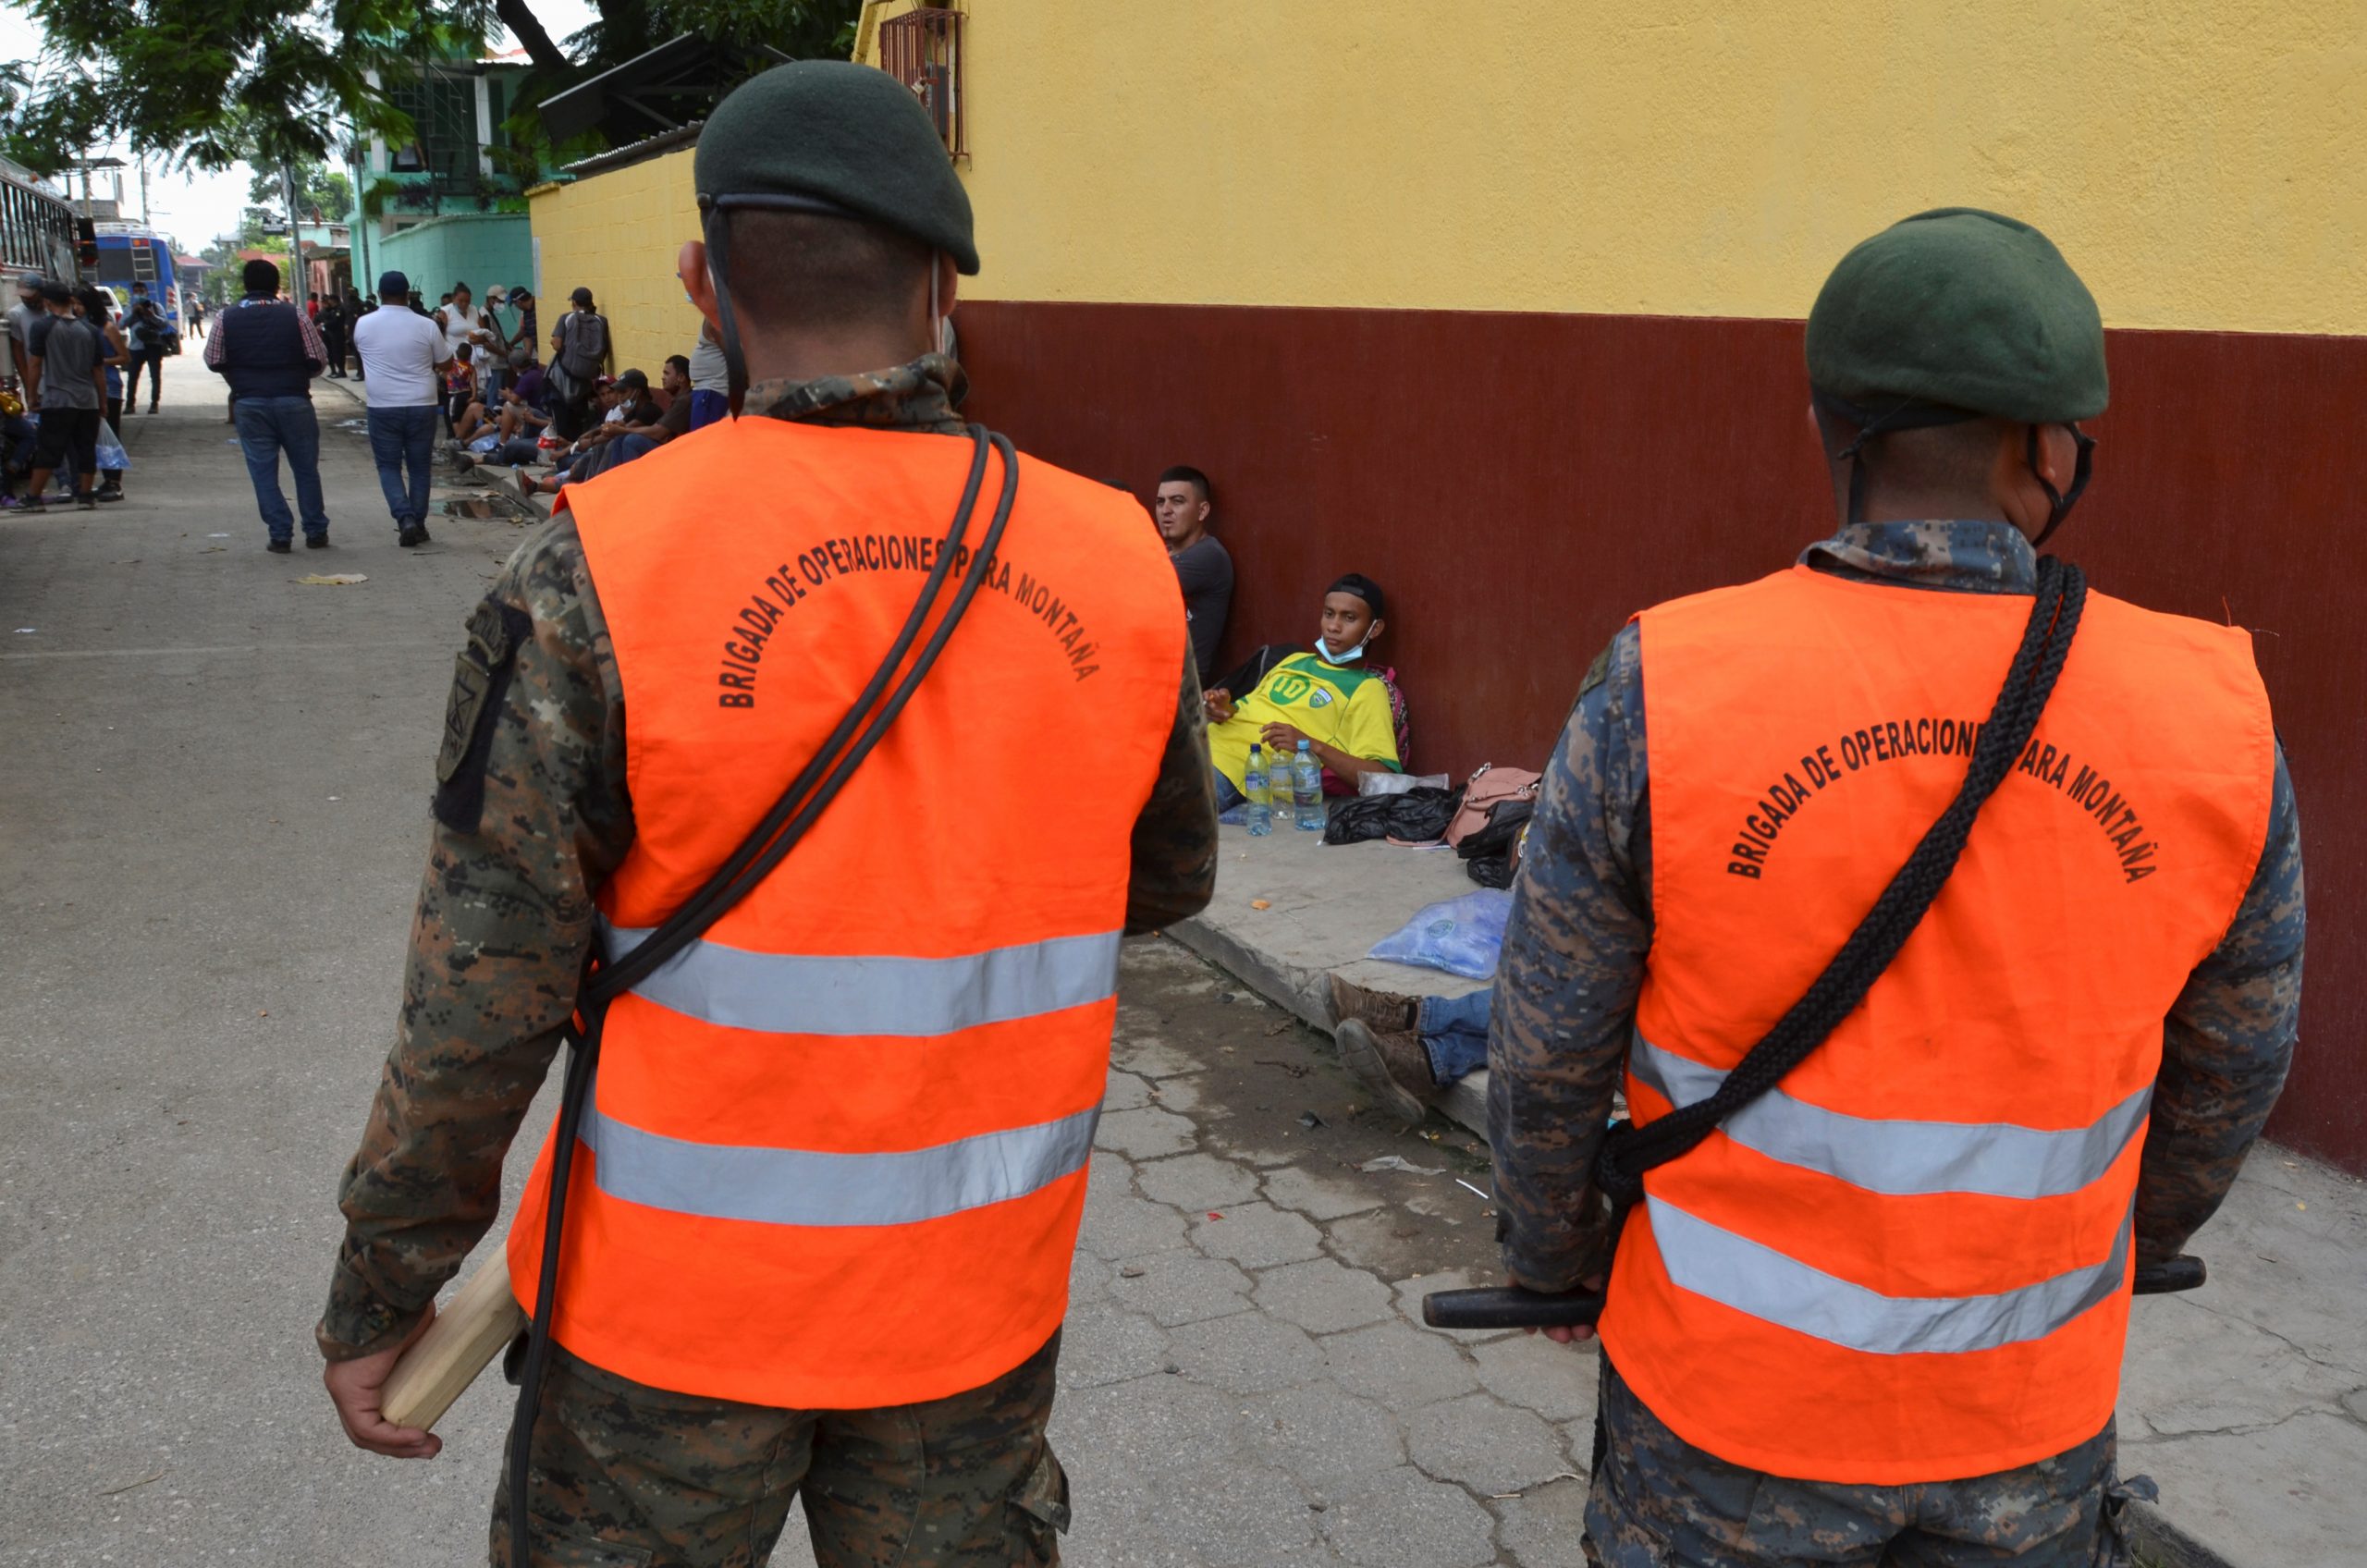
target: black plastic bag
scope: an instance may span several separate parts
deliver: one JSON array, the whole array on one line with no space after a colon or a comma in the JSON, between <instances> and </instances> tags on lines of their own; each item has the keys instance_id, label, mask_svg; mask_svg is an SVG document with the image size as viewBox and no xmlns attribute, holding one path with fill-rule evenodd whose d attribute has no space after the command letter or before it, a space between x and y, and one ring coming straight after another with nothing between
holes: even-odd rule
<instances>
[{"instance_id":1,"label":"black plastic bag","mask_svg":"<svg viewBox=\"0 0 2367 1568\"><path fill-rule=\"evenodd\" d=\"M1461 804L1463 790L1419 787L1394 794L1365 796L1332 802L1323 841L1336 845L1392 837L1409 842L1431 842L1440 839Z\"/></svg>"},{"instance_id":2,"label":"black plastic bag","mask_svg":"<svg viewBox=\"0 0 2367 1568\"><path fill-rule=\"evenodd\" d=\"M1468 876L1482 887L1496 888L1509 888L1515 872L1512 851L1533 812L1535 802L1524 800L1502 800L1491 806L1486 824L1466 835L1455 850L1466 862Z\"/></svg>"}]
</instances>

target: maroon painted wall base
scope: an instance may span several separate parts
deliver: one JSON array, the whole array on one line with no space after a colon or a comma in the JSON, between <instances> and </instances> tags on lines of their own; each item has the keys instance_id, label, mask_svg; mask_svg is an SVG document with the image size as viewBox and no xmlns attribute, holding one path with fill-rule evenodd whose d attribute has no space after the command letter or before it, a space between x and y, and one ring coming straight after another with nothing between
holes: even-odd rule
<instances>
[{"instance_id":1,"label":"maroon painted wall base","mask_svg":"<svg viewBox=\"0 0 2367 1568\"><path fill-rule=\"evenodd\" d=\"M1798 322L1614 316L975 301L958 315L974 394L968 410L1042 458L1147 494L1160 467L1188 461L1209 472L1238 578L1226 648L1313 638L1320 590L1342 570L1363 570L1391 594L1390 625L1376 657L1398 668L1412 712L1416 766L1461 774L1485 760L1540 767L1589 661L1627 616L1654 601L1780 569L1833 521L1810 426ZM2251 626L2301 802L2311 876L2312 970L2300 1060L2271 1131L2287 1143L2367 1174L2367 1079L2357 1045L2367 1018L2367 971L2340 961L2358 947L2367 909L2367 582L2366 338L2122 331L2112 335L2113 409L2098 423L2097 480L2057 544L2103 589L2149 606Z\"/></svg>"}]
</instances>

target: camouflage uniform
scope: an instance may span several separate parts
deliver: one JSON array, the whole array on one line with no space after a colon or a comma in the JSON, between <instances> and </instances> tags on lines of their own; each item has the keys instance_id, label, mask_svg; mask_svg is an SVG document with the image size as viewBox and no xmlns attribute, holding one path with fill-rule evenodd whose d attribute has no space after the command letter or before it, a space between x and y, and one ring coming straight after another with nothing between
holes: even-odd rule
<instances>
[{"instance_id":1,"label":"camouflage uniform","mask_svg":"<svg viewBox=\"0 0 2367 1568\"><path fill-rule=\"evenodd\" d=\"M2098 1568L2124 1562L2119 1517L2130 1496L2152 1500L2154 1488L2147 1478L2116 1479L2114 1427L2062 1454L2015 1469L1956 1482L1892 1486L1847 1485L1784 1479L1726 1462L1685 1441L1644 1406L1606 1359L1599 1404L1603 1442L1587 1510L1586 1557L1597 1568L1777 1568L1804 1563L1920 1568L1964 1562L2011 1562L2018 1568Z\"/></svg>"},{"instance_id":2,"label":"camouflage uniform","mask_svg":"<svg viewBox=\"0 0 2367 1568\"><path fill-rule=\"evenodd\" d=\"M643 1564L744 1568L768 1560L793 1498L801 1496L817 1562L838 1568L894 1568L901 1564L1057 1564L1057 1534L1069 1525L1067 1481L1043 1434L1054 1396L1058 1335L1018 1368L978 1389L925 1404L863 1410L793 1412L656 1390L562 1354L555 1355L536 1430L531 1529L535 1561L574 1568L636 1568ZM495 1496L490 1560L498 1568L510 1565L507 1466Z\"/></svg>"},{"instance_id":3,"label":"camouflage uniform","mask_svg":"<svg viewBox=\"0 0 2367 1568\"><path fill-rule=\"evenodd\" d=\"M428 864L412 933L398 1032L360 1148L343 1177L339 1200L348 1223L317 1339L331 1360L368 1354L400 1341L497 1217L502 1160L560 1045L595 925L595 893L632 848L635 830L625 775L625 717L615 655L572 519L563 512L528 537L470 620L446 727ZM624 1517L610 1481L545 1452L597 1454L605 1470L637 1474L632 1499L653 1530L677 1512L662 1477L714 1476L739 1464L791 1486L801 1470L784 1456L814 1437L816 1418L697 1401L638 1386L578 1363L561 1376L536 1431L538 1482L554 1498L598 1499L602 1518ZM1134 829L1126 925L1136 931L1167 925L1203 907L1213 887L1217 826L1196 673L1186 656L1160 776ZM890 371L802 383L763 382L750 387L743 407L759 416L959 435L964 428L950 406L962 372L934 354ZM1024 1367L985 1390L906 1413L909 1423L970 1422L963 1402L979 1403L981 1430L1019 1432L1009 1402L1035 1400L1034 1427L1016 1456L1033 1464L1050 1400L1049 1346L1040 1378ZM697 1556L669 1543L660 1562L757 1562L760 1556ZM992 1478L983 1470L946 1484L976 1488ZM828 1451L838 1417L819 1418ZM963 1561L915 1552L907 1562ZM538 1517L558 1513L537 1492ZM634 1562L630 1552L581 1562Z\"/></svg>"},{"instance_id":4,"label":"camouflage uniform","mask_svg":"<svg viewBox=\"0 0 2367 1568\"><path fill-rule=\"evenodd\" d=\"M1489 1109L1505 1268L1534 1289L1565 1292L1605 1273L1611 1239L1606 1206L1588 1181L1620 1082L1652 932L1650 824L1640 641L1634 624L1623 629L1592 666L1545 776L1503 947L1490 1025ZM2281 748L2276 754L2269 834L2247 895L2218 949L2195 971L2168 1017L2136 1202L2136 1249L2140 1264L2174 1256L2220 1204L2281 1091L2297 1032L2303 938L2302 868L2297 810ZM1967 593L2031 594L2036 556L2021 533L2002 522L1933 521L1851 524L1803 553L1807 567L1853 580ZM1814 1526L1823 1508L1870 1520L1888 1517L1899 1488L1819 1487L1798 1493ZM1682 1467L1633 1468L1625 1484L1648 1494ZM1750 1562L1748 1531L1702 1562ZM1609 1476L1597 1476L1596 1506L1617 1507ZM2078 1467L2066 1455L2049 1474L2067 1480Z\"/></svg>"}]
</instances>

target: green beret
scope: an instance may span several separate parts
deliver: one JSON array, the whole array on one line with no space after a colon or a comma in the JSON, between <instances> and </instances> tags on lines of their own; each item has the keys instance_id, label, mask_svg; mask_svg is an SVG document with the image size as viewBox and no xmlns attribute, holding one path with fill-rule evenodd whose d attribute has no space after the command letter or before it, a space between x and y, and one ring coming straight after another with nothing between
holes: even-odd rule
<instances>
[{"instance_id":1,"label":"green beret","mask_svg":"<svg viewBox=\"0 0 2367 1568\"><path fill-rule=\"evenodd\" d=\"M745 82L722 100L701 131L694 156L693 181L701 201L729 207L732 197L804 197L819 210L835 208L896 230L951 255L963 275L979 272L969 200L928 114L910 91L878 69L844 61L801 61L770 68Z\"/></svg>"},{"instance_id":2,"label":"green beret","mask_svg":"<svg viewBox=\"0 0 2367 1568\"><path fill-rule=\"evenodd\" d=\"M1823 285L1807 322L1807 361L1812 388L1870 410L1889 399L1912 398L2017 423L2052 423L2090 419L2104 410L2108 390L2102 322L2093 298L2054 245L2038 229L1998 214L1967 207L1919 213L1850 250Z\"/></svg>"}]
</instances>

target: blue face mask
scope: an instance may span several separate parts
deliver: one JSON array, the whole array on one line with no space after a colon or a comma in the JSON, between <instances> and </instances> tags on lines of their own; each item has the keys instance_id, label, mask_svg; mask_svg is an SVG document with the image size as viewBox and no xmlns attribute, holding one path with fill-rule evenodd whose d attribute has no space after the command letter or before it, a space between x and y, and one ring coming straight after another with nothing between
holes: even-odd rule
<instances>
[{"instance_id":1,"label":"blue face mask","mask_svg":"<svg viewBox=\"0 0 2367 1568\"><path fill-rule=\"evenodd\" d=\"M1343 652L1333 652L1326 638L1319 634L1316 644L1318 655L1332 665L1346 665L1364 658L1365 643L1370 637L1367 631L1367 638Z\"/></svg>"}]
</instances>

